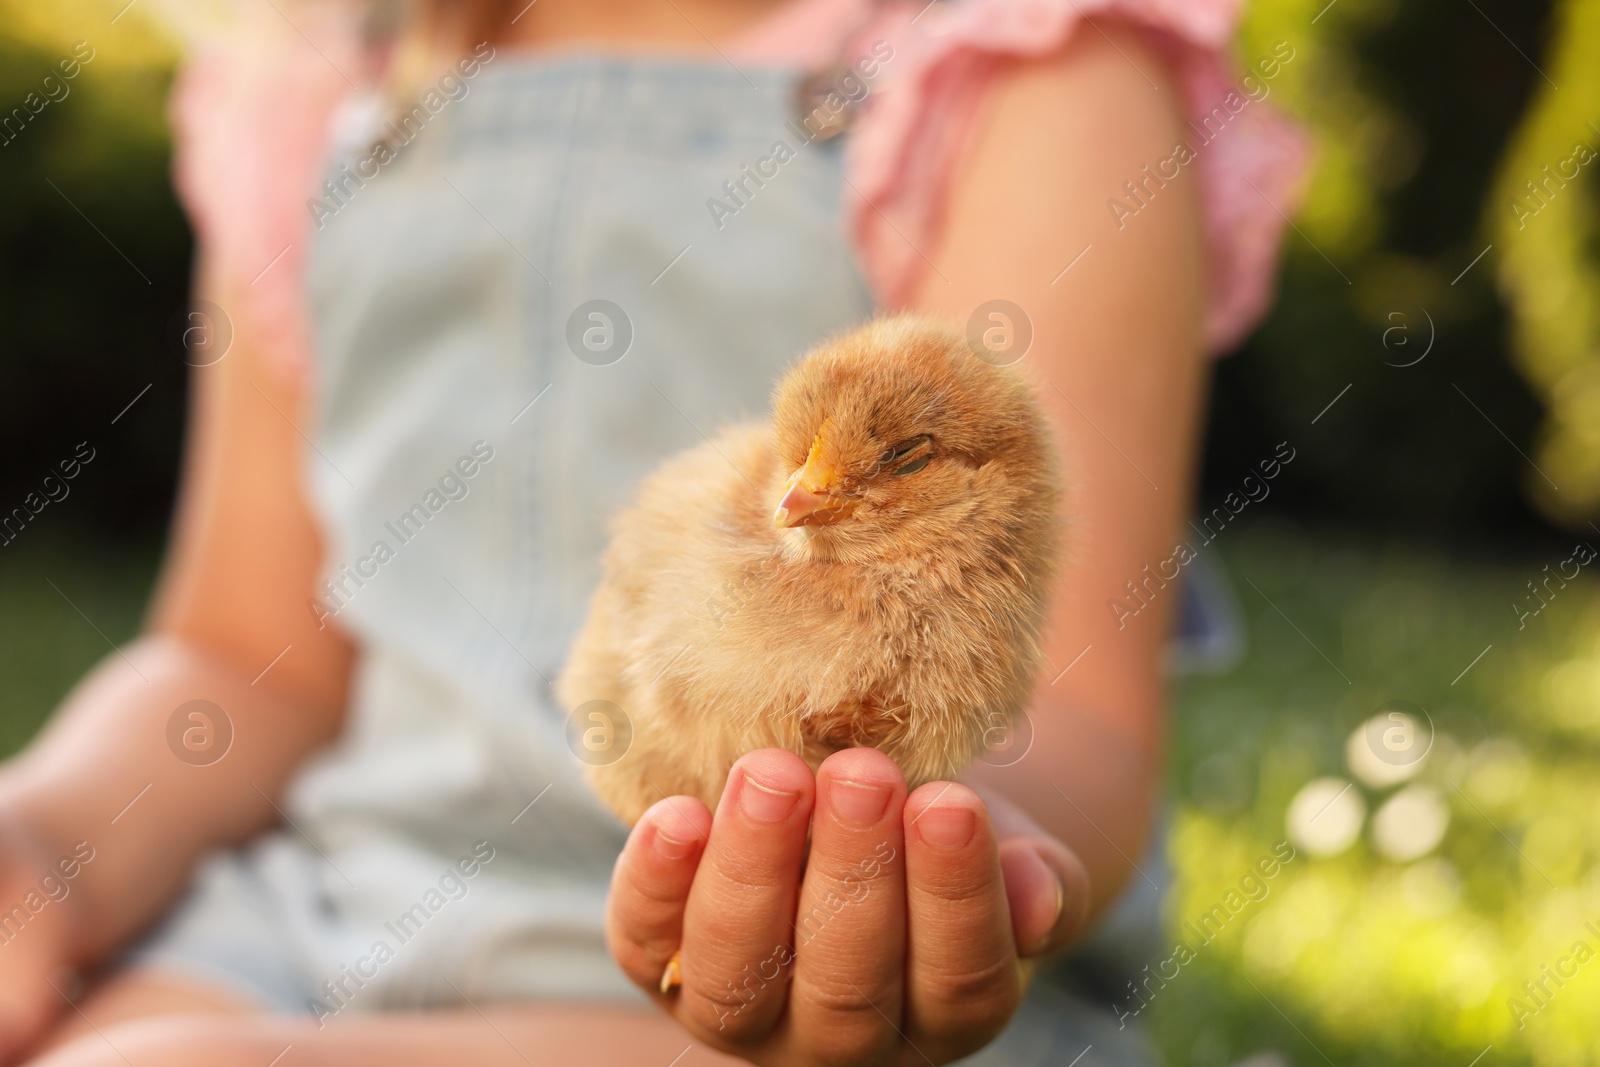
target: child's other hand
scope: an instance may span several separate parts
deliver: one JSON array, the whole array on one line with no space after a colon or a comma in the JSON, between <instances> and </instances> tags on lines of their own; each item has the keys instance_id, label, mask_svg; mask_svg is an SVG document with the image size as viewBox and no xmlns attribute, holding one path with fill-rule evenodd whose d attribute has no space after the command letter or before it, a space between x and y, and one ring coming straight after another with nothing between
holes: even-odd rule
<instances>
[{"instance_id":1,"label":"child's other hand","mask_svg":"<svg viewBox=\"0 0 1600 1067\"><path fill-rule=\"evenodd\" d=\"M60 900L52 899L50 886L65 884L56 875L53 857L20 825L0 811L0 1064L15 1064L66 1004L65 996L71 994L71 894Z\"/></svg>"},{"instance_id":2,"label":"child's other hand","mask_svg":"<svg viewBox=\"0 0 1600 1067\"><path fill-rule=\"evenodd\" d=\"M831 756L814 777L797 755L773 749L750 753L735 764L714 820L698 799L666 798L649 809L635 828L614 872L608 919L610 948L625 971L699 1040L762 1065L949 1062L975 1051L999 1033L1021 1002L1036 956L1069 942L1082 925L1088 898L1088 878L1078 857L1010 809L1002 813L1003 840L980 797L959 783L929 783L909 797L899 768L875 749L850 749ZM682 988L664 996L656 990L668 958L681 949Z\"/></svg>"}]
</instances>

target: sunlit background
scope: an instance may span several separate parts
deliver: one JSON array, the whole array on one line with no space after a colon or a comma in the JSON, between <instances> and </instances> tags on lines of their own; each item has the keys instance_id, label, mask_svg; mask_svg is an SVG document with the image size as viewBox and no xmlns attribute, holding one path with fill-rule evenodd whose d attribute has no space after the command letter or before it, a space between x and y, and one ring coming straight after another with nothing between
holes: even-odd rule
<instances>
[{"instance_id":1,"label":"sunlit background","mask_svg":"<svg viewBox=\"0 0 1600 1067\"><path fill-rule=\"evenodd\" d=\"M1296 56L1272 83L1272 98L1315 131L1319 167L1289 240L1278 308L1241 352L1219 366L1201 511L1215 504L1283 440L1297 451L1264 503L1252 506L1207 549L1224 567L1244 640L1180 682L1171 757L1170 938L1187 952L1157 954L1135 1006L1173 1064L1420 1064L1600 1064L1600 584L1600 386L1600 3L1595 0L1264 0L1251 8L1238 53L1247 62L1288 41ZM0 137L0 448L0 508L8 510L86 443L94 458L0 554L0 746L20 746L83 670L137 629L169 512L183 421L185 380L178 339L191 244L168 183L164 99L176 53L136 2L0 0L0 101L21 101L84 40L92 52L65 96ZM1294 857L1265 878L1258 861L1289 853Z\"/></svg>"}]
</instances>

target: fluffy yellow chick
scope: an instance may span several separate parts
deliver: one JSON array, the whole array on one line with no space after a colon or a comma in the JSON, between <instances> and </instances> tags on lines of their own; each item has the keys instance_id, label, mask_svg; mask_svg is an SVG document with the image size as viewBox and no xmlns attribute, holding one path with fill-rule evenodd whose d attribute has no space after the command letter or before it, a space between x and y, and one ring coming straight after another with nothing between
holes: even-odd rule
<instances>
[{"instance_id":1,"label":"fluffy yellow chick","mask_svg":"<svg viewBox=\"0 0 1600 1067\"><path fill-rule=\"evenodd\" d=\"M901 766L910 786L955 775L1004 727L1031 692L1058 537L1059 490L1053 443L1031 387L1019 374L976 358L959 332L907 315L874 322L816 348L790 370L776 389L771 424L732 426L708 443L673 457L643 483L636 505L617 516L599 587L557 688L569 711L597 699L621 708L633 734L622 757L586 770L600 798L629 826L662 797L689 793L715 808L732 763L747 751L772 746L797 752L815 768L834 750L863 744L881 749Z\"/></svg>"}]
</instances>

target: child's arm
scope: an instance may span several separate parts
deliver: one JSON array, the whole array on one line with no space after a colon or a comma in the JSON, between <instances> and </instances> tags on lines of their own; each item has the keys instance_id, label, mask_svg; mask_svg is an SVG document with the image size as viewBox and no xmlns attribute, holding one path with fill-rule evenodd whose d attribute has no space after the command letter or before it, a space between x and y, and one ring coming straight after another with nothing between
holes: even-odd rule
<instances>
[{"instance_id":1,"label":"child's arm","mask_svg":"<svg viewBox=\"0 0 1600 1067\"><path fill-rule=\"evenodd\" d=\"M242 840L280 818L274 808L284 782L309 751L334 736L342 722L352 648L332 626L320 630L307 607L322 549L302 488L304 410L299 390L254 350L238 290L203 271L198 291L234 313L237 340L225 359L194 372L182 489L171 543L145 636L111 654L77 687L39 739L0 770L0 873L1 909L18 902L59 859L92 853L91 861L77 864L66 897L43 908L4 948L11 956L0 981L0 1063L65 1004L47 982L61 964L86 964L106 955L158 917L181 888L197 858L210 847ZM199 699L218 705L233 727L232 747L214 764L182 760L169 743L169 721L180 704Z\"/></svg>"},{"instance_id":2,"label":"child's arm","mask_svg":"<svg viewBox=\"0 0 1600 1067\"><path fill-rule=\"evenodd\" d=\"M1033 346L1019 366L1036 377L1062 443L1066 481L1066 562L1059 577L1037 697L1030 709L1035 735L1030 753L1012 766L973 765L969 780L1014 801L1082 859L1090 874L1091 914L1114 900L1142 855L1158 793L1164 698L1161 658L1180 593L1173 581L1134 616L1113 614L1113 600L1138 609L1125 588L1171 557L1189 512L1208 362L1201 345L1205 278L1196 165L1146 195L1146 205L1119 227L1106 202L1128 198L1124 182L1143 180L1142 168L1169 157L1186 134L1171 73L1141 35L1102 23L1112 41L1085 26L1061 58L1017 68L992 92L979 136L954 184L942 247L926 250L939 272L925 271L918 300L922 308L963 323L984 302L1000 297L1021 307L1033 323Z\"/></svg>"},{"instance_id":3,"label":"child's arm","mask_svg":"<svg viewBox=\"0 0 1600 1067\"><path fill-rule=\"evenodd\" d=\"M609 943L622 968L700 1041L768 1067L834 1062L945 1063L969 1054L996 1036L1018 1007L1038 958L1075 940L1091 911L1113 900L1142 848L1156 793L1162 698L1160 664L1171 595L1119 631L1104 603L1145 565L1167 558L1188 505L1205 365L1201 349L1202 249L1193 185L1174 182L1121 233L1104 204L1146 162L1169 155L1181 122L1165 68L1139 36L1106 26L1115 43L1086 28L1062 55L1003 74L953 194L943 247L924 250L933 261L918 308L964 325L975 308L998 297L1024 307L1037 333L1023 367L1055 384L1044 388L1065 446L1072 534L1047 653L1052 662L1032 711L1038 733L1031 752L1009 769L976 766L974 777L1009 797L989 804L959 783L927 783L907 797L898 769L873 749L850 749L832 755L813 778L794 754L767 749L739 760L715 815L692 797L666 798L640 819L616 868L609 905ZM656 982L676 952L682 985L661 994ZM1090 242L1095 247L1063 277L1062 269Z\"/></svg>"}]
</instances>

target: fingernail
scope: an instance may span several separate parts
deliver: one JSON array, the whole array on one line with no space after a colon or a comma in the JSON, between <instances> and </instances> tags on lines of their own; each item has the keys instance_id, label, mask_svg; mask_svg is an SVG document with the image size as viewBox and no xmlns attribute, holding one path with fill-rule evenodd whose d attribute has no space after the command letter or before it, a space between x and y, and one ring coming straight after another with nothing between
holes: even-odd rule
<instances>
[{"instance_id":1,"label":"fingernail","mask_svg":"<svg viewBox=\"0 0 1600 1067\"><path fill-rule=\"evenodd\" d=\"M775 790L760 783L747 774L741 784L738 803L741 811L752 820L759 823L768 824L781 822L792 812L799 797L797 792Z\"/></svg>"},{"instance_id":2,"label":"fingernail","mask_svg":"<svg viewBox=\"0 0 1600 1067\"><path fill-rule=\"evenodd\" d=\"M682 839L670 833L663 827L659 825L655 828L654 841L654 846L657 853L663 858L674 861L682 859L689 855L695 845L693 837Z\"/></svg>"},{"instance_id":3,"label":"fingernail","mask_svg":"<svg viewBox=\"0 0 1600 1067\"><path fill-rule=\"evenodd\" d=\"M864 827L875 825L882 817L887 807L892 790L888 785L837 779L830 783L829 794L832 808L842 821L855 826Z\"/></svg>"},{"instance_id":4,"label":"fingernail","mask_svg":"<svg viewBox=\"0 0 1600 1067\"><path fill-rule=\"evenodd\" d=\"M927 809L914 821L923 840L934 847L944 849L955 849L966 845L973 837L976 826L975 814L970 808L958 806L942 807L935 806Z\"/></svg>"},{"instance_id":5,"label":"fingernail","mask_svg":"<svg viewBox=\"0 0 1600 1067\"><path fill-rule=\"evenodd\" d=\"M1065 904L1065 896L1063 884L1050 864L1036 851L1030 850L1023 853L1025 864L1032 869L1031 873L1025 874L1022 879L1025 886L1030 882L1036 887L1050 886L1053 890L1053 909L1043 933L1029 949L1028 954L1039 952L1048 946L1052 935L1061 918Z\"/></svg>"},{"instance_id":6,"label":"fingernail","mask_svg":"<svg viewBox=\"0 0 1600 1067\"><path fill-rule=\"evenodd\" d=\"M1034 951L1043 951L1049 944L1055 928L1060 922L1064 910L1065 902L1064 886L1052 870L1051 877L1055 887L1055 908L1050 925L1045 934L1041 936L1036 944Z\"/></svg>"}]
</instances>

